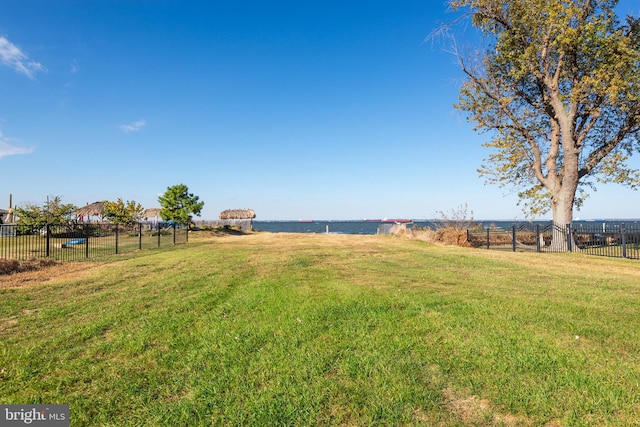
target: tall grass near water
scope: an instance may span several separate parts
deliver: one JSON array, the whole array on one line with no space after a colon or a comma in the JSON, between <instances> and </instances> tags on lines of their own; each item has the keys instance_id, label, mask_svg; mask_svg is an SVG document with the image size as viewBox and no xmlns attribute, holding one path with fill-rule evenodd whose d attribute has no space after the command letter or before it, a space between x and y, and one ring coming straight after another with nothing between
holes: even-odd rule
<instances>
[{"instance_id":1,"label":"tall grass near water","mask_svg":"<svg viewBox=\"0 0 640 427\"><path fill-rule=\"evenodd\" d=\"M0 403L69 403L73 425L153 426L168 425L635 425L640 418L640 264L626 260L590 258L575 254L490 253L482 250L443 247L386 236L302 235L261 233L248 236L190 239L190 245L107 258L88 264L82 275L0 290Z\"/></svg>"}]
</instances>

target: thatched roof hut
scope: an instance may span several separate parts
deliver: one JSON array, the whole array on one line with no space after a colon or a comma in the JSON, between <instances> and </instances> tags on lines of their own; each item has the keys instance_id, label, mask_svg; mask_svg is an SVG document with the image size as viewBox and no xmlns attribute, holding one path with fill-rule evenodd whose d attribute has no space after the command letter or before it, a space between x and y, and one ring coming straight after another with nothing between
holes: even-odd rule
<instances>
[{"instance_id":1,"label":"thatched roof hut","mask_svg":"<svg viewBox=\"0 0 640 427\"><path fill-rule=\"evenodd\" d=\"M141 218L146 219L144 220L151 218L159 218L160 208L149 208L145 210L141 213Z\"/></svg>"},{"instance_id":2,"label":"thatched roof hut","mask_svg":"<svg viewBox=\"0 0 640 427\"><path fill-rule=\"evenodd\" d=\"M105 206L104 205L104 201L95 202L84 207L80 208L73 213L77 217L89 217L96 216L102 219L104 215Z\"/></svg>"},{"instance_id":3,"label":"thatched roof hut","mask_svg":"<svg viewBox=\"0 0 640 427\"><path fill-rule=\"evenodd\" d=\"M256 218L255 212L251 209L231 209L223 211L219 214L219 219L217 222L217 226L231 226L238 227L243 230L252 231L252 219Z\"/></svg>"},{"instance_id":4,"label":"thatched roof hut","mask_svg":"<svg viewBox=\"0 0 640 427\"><path fill-rule=\"evenodd\" d=\"M234 219L252 219L256 218L255 212L251 209L232 209L223 211L219 215L219 220Z\"/></svg>"}]
</instances>

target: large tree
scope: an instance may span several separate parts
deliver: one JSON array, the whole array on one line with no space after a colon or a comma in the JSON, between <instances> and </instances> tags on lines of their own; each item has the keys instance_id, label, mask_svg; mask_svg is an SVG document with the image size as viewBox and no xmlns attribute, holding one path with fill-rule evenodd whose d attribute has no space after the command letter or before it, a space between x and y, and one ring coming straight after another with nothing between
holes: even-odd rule
<instances>
[{"instance_id":1,"label":"large tree","mask_svg":"<svg viewBox=\"0 0 640 427\"><path fill-rule=\"evenodd\" d=\"M192 214L199 216L204 205L204 201L199 201L199 197L191 193L186 185L182 184L178 184L167 188L167 190L163 195L159 196L158 200L161 206L160 216L163 220L189 224L191 223Z\"/></svg>"},{"instance_id":2,"label":"large tree","mask_svg":"<svg viewBox=\"0 0 640 427\"><path fill-rule=\"evenodd\" d=\"M483 37L484 49L474 56L464 56L459 48L456 52L462 69L466 75L457 107L466 112L478 131L488 132L490 140L483 145L493 150L479 171L492 183L515 188L527 213L534 217L551 209L555 224L563 226L572 222L574 209L579 207L587 194L586 190L597 182L626 184L634 189L640 182L640 174L628 166L627 159L640 148L638 133L640 126L640 24L637 18L627 16L625 24L618 21L615 9L617 0L450 0L453 10L465 11Z\"/></svg>"}]
</instances>

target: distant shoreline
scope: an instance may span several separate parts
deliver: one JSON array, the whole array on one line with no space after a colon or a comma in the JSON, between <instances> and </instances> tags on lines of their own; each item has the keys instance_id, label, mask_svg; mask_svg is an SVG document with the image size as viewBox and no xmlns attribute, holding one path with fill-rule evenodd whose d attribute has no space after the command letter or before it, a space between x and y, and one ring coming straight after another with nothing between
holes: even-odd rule
<instances>
[{"instance_id":1,"label":"distant shoreline","mask_svg":"<svg viewBox=\"0 0 640 427\"><path fill-rule=\"evenodd\" d=\"M349 234L362 234L367 235L385 233L387 228L395 224L391 222L374 222L363 220L307 220L303 221L295 220L252 220L252 228L257 231L281 233L311 233L321 234L326 233ZM533 221L519 220L473 220L472 224L479 224L483 229L488 227L506 229L510 229L514 224L528 227L535 226L547 227L551 225L551 220L537 220ZM640 219L628 220L576 220L573 224L579 228L615 229L619 225L623 223L634 226L640 225ZM414 220L409 223L402 223L408 227L422 227L437 228L444 220Z\"/></svg>"},{"instance_id":2,"label":"distant shoreline","mask_svg":"<svg viewBox=\"0 0 640 427\"><path fill-rule=\"evenodd\" d=\"M254 219L253 222L335 222L365 222L382 223L387 221L367 219L327 219L309 220L287 219ZM473 222L485 223L490 222L510 223L543 222L549 222L553 219L535 219L531 220L527 219L473 219ZM616 218L574 219L574 222L640 222L640 217L638 218ZM412 223L428 223L443 222L443 219L412 219ZM204 221L217 221L215 220L201 220Z\"/></svg>"}]
</instances>

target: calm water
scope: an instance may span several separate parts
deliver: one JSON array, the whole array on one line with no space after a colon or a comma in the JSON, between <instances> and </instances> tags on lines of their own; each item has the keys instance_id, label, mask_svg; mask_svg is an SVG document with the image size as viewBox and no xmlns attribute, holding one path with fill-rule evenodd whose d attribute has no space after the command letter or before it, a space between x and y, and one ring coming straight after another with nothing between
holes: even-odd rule
<instances>
[{"instance_id":1,"label":"calm water","mask_svg":"<svg viewBox=\"0 0 640 427\"><path fill-rule=\"evenodd\" d=\"M324 233L353 234L376 234L378 229L383 223L379 222L351 221L316 221L310 222L288 221L253 221L253 227L256 231L275 232L310 233ZM640 225L640 220L598 220L596 221L575 221L573 224L574 228L603 229L605 230L617 227L620 223L624 223L630 226L637 227ZM513 226L514 221L478 221L483 227L492 226L508 229ZM413 224L418 227L434 227L433 221L415 221ZM534 228L537 223L543 226L549 225L550 221L535 221L531 222L521 221L516 224L532 224Z\"/></svg>"}]
</instances>

